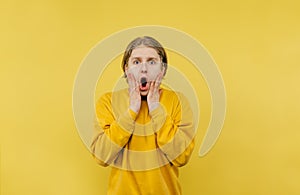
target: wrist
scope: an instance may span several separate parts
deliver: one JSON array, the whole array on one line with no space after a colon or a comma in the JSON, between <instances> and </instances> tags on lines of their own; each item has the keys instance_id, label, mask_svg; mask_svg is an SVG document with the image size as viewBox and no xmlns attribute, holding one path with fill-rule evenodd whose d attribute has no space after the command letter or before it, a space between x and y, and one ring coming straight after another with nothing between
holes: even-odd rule
<instances>
[{"instance_id":1,"label":"wrist","mask_svg":"<svg viewBox=\"0 0 300 195\"><path fill-rule=\"evenodd\" d=\"M134 106L132 106L130 105L129 109L132 110L136 115L139 111L139 108L138 108Z\"/></svg>"},{"instance_id":2,"label":"wrist","mask_svg":"<svg viewBox=\"0 0 300 195\"><path fill-rule=\"evenodd\" d=\"M149 112L151 112L157 108L159 107L159 102L154 102L149 104L148 103Z\"/></svg>"}]
</instances>

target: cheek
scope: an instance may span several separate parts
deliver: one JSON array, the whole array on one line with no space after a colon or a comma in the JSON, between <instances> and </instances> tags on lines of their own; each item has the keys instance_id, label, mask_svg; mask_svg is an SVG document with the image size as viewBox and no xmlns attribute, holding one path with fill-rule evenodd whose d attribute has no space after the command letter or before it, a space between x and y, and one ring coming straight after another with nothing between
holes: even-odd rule
<instances>
[{"instance_id":1,"label":"cheek","mask_svg":"<svg viewBox=\"0 0 300 195\"><path fill-rule=\"evenodd\" d=\"M138 77L139 69L137 66L130 66L129 68L128 66L127 73L129 73L133 74L136 79Z\"/></svg>"},{"instance_id":2,"label":"cheek","mask_svg":"<svg viewBox=\"0 0 300 195\"><path fill-rule=\"evenodd\" d=\"M161 71L161 67L154 67L150 69L149 69L148 73L149 71L149 79L151 80L155 80L158 75L162 70Z\"/></svg>"}]
</instances>

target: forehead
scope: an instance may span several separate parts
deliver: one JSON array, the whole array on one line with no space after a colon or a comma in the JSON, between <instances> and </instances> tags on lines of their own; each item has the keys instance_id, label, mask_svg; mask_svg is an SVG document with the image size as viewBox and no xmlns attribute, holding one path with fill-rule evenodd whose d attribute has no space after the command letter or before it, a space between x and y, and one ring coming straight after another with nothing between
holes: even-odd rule
<instances>
[{"instance_id":1,"label":"forehead","mask_svg":"<svg viewBox=\"0 0 300 195\"><path fill-rule=\"evenodd\" d=\"M159 58L159 56L156 50L150 47L149 47L141 46L143 47L138 47L132 50L132 52L130 58Z\"/></svg>"}]
</instances>

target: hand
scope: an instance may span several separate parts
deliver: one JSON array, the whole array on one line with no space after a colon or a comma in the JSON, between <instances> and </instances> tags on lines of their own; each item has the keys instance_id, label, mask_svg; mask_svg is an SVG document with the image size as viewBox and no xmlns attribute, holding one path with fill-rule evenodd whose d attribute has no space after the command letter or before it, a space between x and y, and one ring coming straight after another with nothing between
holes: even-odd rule
<instances>
[{"instance_id":1,"label":"hand","mask_svg":"<svg viewBox=\"0 0 300 195\"><path fill-rule=\"evenodd\" d=\"M150 84L150 88L147 97L147 102L149 110L149 112L153 111L155 109L159 106L159 101L161 93L161 90L159 89L161 81L163 77L163 72L159 73L155 81L151 81Z\"/></svg>"},{"instance_id":2,"label":"hand","mask_svg":"<svg viewBox=\"0 0 300 195\"><path fill-rule=\"evenodd\" d=\"M128 73L127 78L128 78L129 88L129 108L135 112L136 113L138 113L140 109L141 103L141 97L140 93L139 84L135 79L132 73Z\"/></svg>"}]
</instances>

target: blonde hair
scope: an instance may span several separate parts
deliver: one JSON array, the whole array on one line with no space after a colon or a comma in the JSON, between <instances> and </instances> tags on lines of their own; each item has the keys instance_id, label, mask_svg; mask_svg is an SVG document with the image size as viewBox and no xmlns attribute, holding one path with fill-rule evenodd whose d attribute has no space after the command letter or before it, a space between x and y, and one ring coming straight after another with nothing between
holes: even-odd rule
<instances>
[{"instance_id":1,"label":"blonde hair","mask_svg":"<svg viewBox=\"0 0 300 195\"><path fill-rule=\"evenodd\" d=\"M128 61L130 57L133 50L139 46L144 45L144 46L152 48L156 50L161 59L162 63L162 64L165 68L164 72L164 76L166 74L167 66L167 56L165 51L161 44L155 39L149 36L142 36L144 37L139 37L130 42L125 51L123 57L121 66L124 73L125 78L126 77L125 70L126 66L128 66Z\"/></svg>"}]
</instances>

